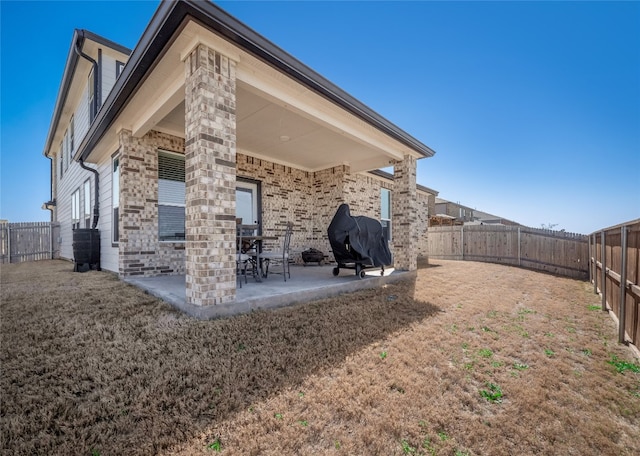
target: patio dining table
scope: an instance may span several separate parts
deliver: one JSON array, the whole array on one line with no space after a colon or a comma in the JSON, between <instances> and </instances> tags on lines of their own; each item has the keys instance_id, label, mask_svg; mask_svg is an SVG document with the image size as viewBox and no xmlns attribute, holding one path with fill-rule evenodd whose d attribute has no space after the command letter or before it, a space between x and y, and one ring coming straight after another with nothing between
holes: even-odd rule
<instances>
[{"instance_id":1,"label":"patio dining table","mask_svg":"<svg viewBox=\"0 0 640 456\"><path fill-rule=\"evenodd\" d=\"M249 251L255 249L255 254L250 254L254 259L257 270L258 273L256 277L256 281L261 282L263 277L264 277L263 264L261 257L263 242L264 241L278 240L278 237L274 236L252 235L241 236L243 244L246 240L249 244L249 248L242 250ZM240 236L237 238L240 239Z\"/></svg>"}]
</instances>

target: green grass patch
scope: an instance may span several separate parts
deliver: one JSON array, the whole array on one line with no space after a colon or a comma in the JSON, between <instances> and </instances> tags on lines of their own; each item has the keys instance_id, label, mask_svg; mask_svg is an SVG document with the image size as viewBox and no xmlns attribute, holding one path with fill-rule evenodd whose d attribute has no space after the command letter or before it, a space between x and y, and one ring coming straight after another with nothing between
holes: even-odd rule
<instances>
[{"instance_id":1,"label":"green grass patch","mask_svg":"<svg viewBox=\"0 0 640 456\"><path fill-rule=\"evenodd\" d=\"M406 439L403 439L401 442L401 446L404 454L415 454L416 452L416 448L411 446Z\"/></svg>"},{"instance_id":2,"label":"green grass patch","mask_svg":"<svg viewBox=\"0 0 640 456\"><path fill-rule=\"evenodd\" d=\"M633 363L627 362L619 359L616 355L612 355L610 361L607 361L607 363L613 365L618 373L623 373L628 370L635 373L640 373L640 365Z\"/></svg>"},{"instance_id":3,"label":"green grass patch","mask_svg":"<svg viewBox=\"0 0 640 456\"><path fill-rule=\"evenodd\" d=\"M493 356L493 351L487 348L483 348L478 351L478 355L484 358L489 358Z\"/></svg>"},{"instance_id":4,"label":"green grass patch","mask_svg":"<svg viewBox=\"0 0 640 456\"><path fill-rule=\"evenodd\" d=\"M211 443L210 443L206 446L208 450L212 450L218 452L222 451L222 444L219 438L217 438Z\"/></svg>"},{"instance_id":5,"label":"green grass patch","mask_svg":"<svg viewBox=\"0 0 640 456\"><path fill-rule=\"evenodd\" d=\"M488 390L480 390L480 395L488 401L494 403L502 403L503 393L499 385L491 383L486 383Z\"/></svg>"},{"instance_id":6,"label":"green grass patch","mask_svg":"<svg viewBox=\"0 0 640 456\"><path fill-rule=\"evenodd\" d=\"M587 306L588 310L593 311L597 311L602 309L601 305L589 305Z\"/></svg>"}]
</instances>

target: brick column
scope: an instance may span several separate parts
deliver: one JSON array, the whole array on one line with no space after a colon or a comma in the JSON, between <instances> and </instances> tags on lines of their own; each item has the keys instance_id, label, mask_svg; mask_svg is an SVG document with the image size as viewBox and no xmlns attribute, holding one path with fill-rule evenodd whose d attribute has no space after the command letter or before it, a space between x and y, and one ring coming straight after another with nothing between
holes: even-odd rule
<instances>
[{"instance_id":1,"label":"brick column","mask_svg":"<svg viewBox=\"0 0 640 456\"><path fill-rule=\"evenodd\" d=\"M157 253L156 249L158 241L157 224L157 195L158 191L157 176L157 151L142 139L132 137L131 131L122 129L118 134L119 144L120 178L119 235L119 272L121 276L148 275L149 271L153 270L153 263Z\"/></svg>"},{"instance_id":2,"label":"brick column","mask_svg":"<svg viewBox=\"0 0 640 456\"><path fill-rule=\"evenodd\" d=\"M185 137L186 233L186 298L188 304L206 306L229 303L235 301L236 292L235 251L236 116L236 93L235 62L200 43L185 60Z\"/></svg>"},{"instance_id":3,"label":"brick column","mask_svg":"<svg viewBox=\"0 0 640 456\"><path fill-rule=\"evenodd\" d=\"M392 196L392 232L394 248L394 268L402 270L412 271L417 269L418 238L417 225L416 158L406 155L402 161L397 161L394 165L394 190Z\"/></svg>"}]
</instances>

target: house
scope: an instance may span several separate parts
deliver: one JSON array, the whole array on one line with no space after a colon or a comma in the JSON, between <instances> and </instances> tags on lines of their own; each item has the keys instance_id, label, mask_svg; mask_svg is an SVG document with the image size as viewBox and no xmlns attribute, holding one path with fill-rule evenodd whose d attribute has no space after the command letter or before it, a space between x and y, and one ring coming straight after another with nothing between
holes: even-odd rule
<instances>
[{"instance_id":1,"label":"house","mask_svg":"<svg viewBox=\"0 0 640 456\"><path fill-rule=\"evenodd\" d=\"M468 207L459 203L455 203L441 198L435 198L435 211L436 215L435 224L440 225L467 224L498 224L516 226L519 224L510 220Z\"/></svg>"},{"instance_id":2,"label":"house","mask_svg":"<svg viewBox=\"0 0 640 456\"><path fill-rule=\"evenodd\" d=\"M44 151L51 162L52 200L44 204L52 210L52 219L61 223L61 257L72 258L72 228L93 226L100 231L101 268L116 272L122 277L185 274L187 303L192 306L232 305L236 295L235 240L235 217L258 222L264 235L282 234L287 221L294 221L293 246L313 247L330 252L326 229L340 203L349 203L352 213L380 219L390 235L396 270L416 270L417 255L426 232L430 190L416 184L416 161L435 152L210 2L169 1L161 3L133 51L89 32L75 30ZM375 171L387 167L394 169L392 175Z\"/></svg>"}]
</instances>

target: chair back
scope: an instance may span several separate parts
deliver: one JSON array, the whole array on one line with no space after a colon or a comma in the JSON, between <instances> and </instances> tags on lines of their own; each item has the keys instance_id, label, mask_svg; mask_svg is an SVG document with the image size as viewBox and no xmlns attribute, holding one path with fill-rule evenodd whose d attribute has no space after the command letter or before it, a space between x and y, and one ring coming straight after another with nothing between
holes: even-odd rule
<instances>
[{"instance_id":1,"label":"chair back","mask_svg":"<svg viewBox=\"0 0 640 456\"><path fill-rule=\"evenodd\" d=\"M283 242L283 251L284 255L289 253L290 245L293 229L293 224L292 222L288 222L286 228L284 237Z\"/></svg>"}]
</instances>

